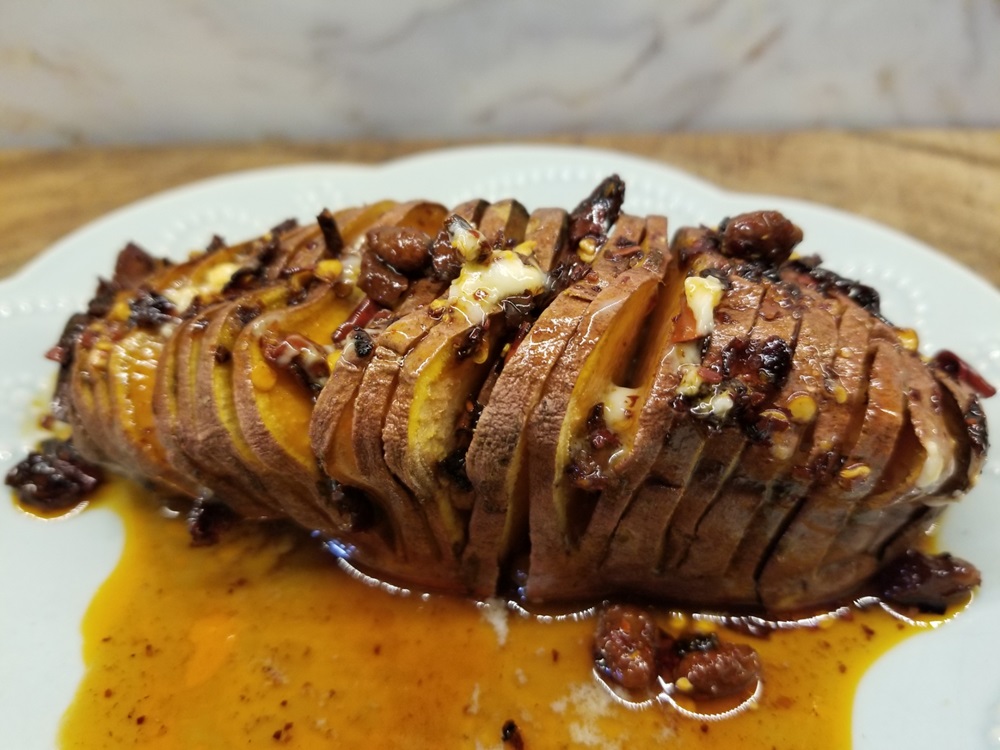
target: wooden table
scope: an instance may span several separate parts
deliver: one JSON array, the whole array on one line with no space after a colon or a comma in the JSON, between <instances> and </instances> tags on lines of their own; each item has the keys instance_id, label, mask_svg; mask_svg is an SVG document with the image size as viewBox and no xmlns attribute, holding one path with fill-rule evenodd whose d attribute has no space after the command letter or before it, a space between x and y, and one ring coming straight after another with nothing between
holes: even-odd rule
<instances>
[{"instance_id":1,"label":"wooden table","mask_svg":"<svg viewBox=\"0 0 1000 750\"><path fill-rule=\"evenodd\" d=\"M568 143L616 149L669 163L730 189L786 195L820 202L873 218L920 239L965 264L1000 287L1000 130L905 131L867 132L814 131L767 134L695 134L566 136L537 139L549 143ZM0 276L6 276L67 232L112 209L164 189L218 173L263 166L322 160L376 162L426 149L456 144L442 141L399 142L353 141L315 144L264 142L234 145L195 145L131 148L79 148L56 151L0 151Z\"/></svg>"}]
</instances>

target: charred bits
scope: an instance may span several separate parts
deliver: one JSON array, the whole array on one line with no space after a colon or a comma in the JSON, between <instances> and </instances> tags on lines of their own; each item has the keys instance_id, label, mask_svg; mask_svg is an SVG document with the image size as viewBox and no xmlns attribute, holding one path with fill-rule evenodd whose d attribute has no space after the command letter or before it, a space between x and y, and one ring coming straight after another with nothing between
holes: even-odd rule
<instances>
[{"instance_id":1,"label":"charred bits","mask_svg":"<svg viewBox=\"0 0 1000 750\"><path fill-rule=\"evenodd\" d=\"M751 261L760 261L772 265L777 265L786 261L795 247L803 240L802 230L777 211L756 211L735 216L728 219L720 229L722 236L721 251L725 256Z\"/></svg>"},{"instance_id":2,"label":"charred bits","mask_svg":"<svg viewBox=\"0 0 1000 750\"><path fill-rule=\"evenodd\" d=\"M483 344L487 329L487 325L476 325L469 329L463 338L456 346L456 358L461 361L479 352L480 349Z\"/></svg>"},{"instance_id":3,"label":"charred bits","mask_svg":"<svg viewBox=\"0 0 1000 750\"><path fill-rule=\"evenodd\" d=\"M942 350L933 356L931 364L974 391L983 398L990 398L996 394L996 389L979 373L963 359L956 354L948 350Z\"/></svg>"},{"instance_id":4,"label":"charred bits","mask_svg":"<svg viewBox=\"0 0 1000 750\"><path fill-rule=\"evenodd\" d=\"M829 295L836 293L843 294L861 307L884 320L881 314L880 303L880 297L877 291L871 287L854 280L846 278L828 269L820 267L822 261L819 256L812 255L799 258L789 263L790 267L798 270L802 275L801 279L803 283L809 283L822 294Z\"/></svg>"},{"instance_id":5,"label":"charred bits","mask_svg":"<svg viewBox=\"0 0 1000 750\"><path fill-rule=\"evenodd\" d=\"M59 364L59 373L52 401L50 406L53 417L61 421L68 421L70 413L70 404L72 400L70 393L70 370L76 345L81 339L87 327L92 319L90 315L83 313L78 313L71 316L63 330L57 343L44 354L46 358Z\"/></svg>"},{"instance_id":6,"label":"charred bits","mask_svg":"<svg viewBox=\"0 0 1000 750\"><path fill-rule=\"evenodd\" d=\"M187 515L187 527L193 546L210 546L218 543L222 535L238 522L239 518L227 505L213 501L196 501Z\"/></svg>"},{"instance_id":7,"label":"charred bits","mask_svg":"<svg viewBox=\"0 0 1000 750\"><path fill-rule=\"evenodd\" d=\"M503 725L501 729L501 739L504 744L515 750L524 750L525 746L524 740L519 728L515 721L509 719Z\"/></svg>"},{"instance_id":8,"label":"charred bits","mask_svg":"<svg viewBox=\"0 0 1000 750\"><path fill-rule=\"evenodd\" d=\"M351 340L353 344L355 353L360 358L366 358L371 355L374 349L374 342L371 336L361 327L355 327L351 333Z\"/></svg>"},{"instance_id":9,"label":"charred bits","mask_svg":"<svg viewBox=\"0 0 1000 750\"><path fill-rule=\"evenodd\" d=\"M780 337L772 336L764 340L739 338L734 339L724 348L722 355L724 377L740 379L755 395L750 398L754 406L783 385L791 368L793 355L790 345Z\"/></svg>"},{"instance_id":10,"label":"charred bits","mask_svg":"<svg viewBox=\"0 0 1000 750\"><path fill-rule=\"evenodd\" d=\"M173 304L165 297L152 290L141 290L139 294L129 302L129 323L141 328L154 328L173 321L176 310Z\"/></svg>"},{"instance_id":11,"label":"charred bits","mask_svg":"<svg viewBox=\"0 0 1000 750\"><path fill-rule=\"evenodd\" d=\"M969 562L945 553L931 556L915 550L909 550L885 568L879 576L878 583L882 599L893 603L915 607L925 613L944 614L949 605L957 602L981 583L981 575L977 568Z\"/></svg>"},{"instance_id":12,"label":"charred bits","mask_svg":"<svg viewBox=\"0 0 1000 750\"><path fill-rule=\"evenodd\" d=\"M625 184L617 174L604 179L587 198L578 205L571 214L569 220L569 238L571 245L575 246L585 237L603 238L619 216L625 195Z\"/></svg>"},{"instance_id":13,"label":"charred bits","mask_svg":"<svg viewBox=\"0 0 1000 750\"><path fill-rule=\"evenodd\" d=\"M325 208L317 217L317 222L323 236L326 247L326 253L331 257L335 258L340 256L343 250L343 241L336 221L332 212Z\"/></svg>"},{"instance_id":14,"label":"charred bits","mask_svg":"<svg viewBox=\"0 0 1000 750\"><path fill-rule=\"evenodd\" d=\"M587 433L585 444L574 449L566 469L567 475L574 486L584 491L595 492L603 490L608 482L606 467L612 454L620 445L620 439L606 424L603 401L593 406L586 421Z\"/></svg>"},{"instance_id":15,"label":"charred bits","mask_svg":"<svg viewBox=\"0 0 1000 750\"><path fill-rule=\"evenodd\" d=\"M463 265L462 258L458 251L452 246L450 234L446 228L442 228L430 244L431 266L430 277L443 282L451 281L459 276Z\"/></svg>"},{"instance_id":16,"label":"charred bits","mask_svg":"<svg viewBox=\"0 0 1000 750\"><path fill-rule=\"evenodd\" d=\"M119 287L125 289L136 288L146 280L163 262L157 260L141 247L133 243L129 243L118 253L112 282Z\"/></svg>"},{"instance_id":17,"label":"charred bits","mask_svg":"<svg viewBox=\"0 0 1000 750\"><path fill-rule=\"evenodd\" d=\"M20 503L28 507L49 512L69 509L75 506L102 483L104 476L101 468L85 460L76 450L70 441L50 439L41 443L38 451L34 451L9 471L4 482L13 489Z\"/></svg>"},{"instance_id":18,"label":"charred bits","mask_svg":"<svg viewBox=\"0 0 1000 750\"><path fill-rule=\"evenodd\" d=\"M483 411L483 405L476 400L468 399L455 427L455 448L440 462L439 466L455 483L460 490L467 492L472 490L473 486L467 474L466 461L467 454L477 425Z\"/></svg>"}]
</instances>

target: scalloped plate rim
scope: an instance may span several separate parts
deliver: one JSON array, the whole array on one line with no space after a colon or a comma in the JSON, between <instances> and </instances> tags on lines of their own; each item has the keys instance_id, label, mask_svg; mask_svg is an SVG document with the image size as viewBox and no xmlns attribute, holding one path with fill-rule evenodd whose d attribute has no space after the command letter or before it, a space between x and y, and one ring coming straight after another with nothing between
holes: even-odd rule
<instances>
[{"instance_id":1,"label":"scalloped plate rim","mask_svg":"<svg viewBox=\"0 0 1000 750\"><path fill-rule=\"evenodd\" d=\"M968 291L967 297L1000 312L1000 294L989 284L959 263L911 237L868 218L802 199L728 191L672 166L628 153L563 145L511 144L463 147L420 152L378 164L314 162L235 171L176 186L111 211L63 237L12 276L0 281L0 306L51 273L73 275L72 264L59 265L64 258L123 225L147 220L173 203L182 204L193 197L226 195L294 181L356 178L373 189L384 187L391 178L433 168L498 166L507 173L533 174L532 170L564 168L566 164L642 174L647 182L694 194L693 202L737 210L775 207L788 213L798 224L820 226L819 234L833 230L834 236L854 238L886 248L887 257L907 261L941 286ZM933 723L945 723L950 740L969 747L986 742L993 723L1000 724L1000 713L991 714L1000 703L1000 656L989 656L988 669L974 669L975 688L969 688L969 680L945 670L942 690L956 684L976 694L960 696L967 709L959 726L956 711L942 715L941 697L931 688L920 693L930 702L916 717L885 701L886 686L910 685L919 675L928 654L938 659L966 657L1000 616L1000 592L993 589L989 576L980 596L969 611L938 632L909 640L882 659L863 679L855 709L855 748L884 747L886 732L909 747L932 747ZM66 545L103 551L104 575L117 558L113 546L122 542L116 519L104 510L89 511L75 520L46 525L34 523L8 506L0 511L0 543L9 542L20 531L51 554L58 554ZM985 475L981 487L951 514L956 522L945 525L946 540L975 547L983 542L982 518L1000 528L1000 518L986 498L989 487L1000 485L1000 476L995 471ZM22 674L21 690L8 683L0 686L0 716L9 728L20 712L31 711L32 690L44 690L44 674ZM16 539L13 548L0 548L0 559L12 568L0 567L0 592L13 591L12 570L23 550L41 555ZM0 339L24 327L41 326L66 317L60 310L48 310L45 317L26 316L0 330ZM16 638L0 638L0 673L15 655ZM992 338L987 352L991 375L1000 373L1000 346ZM97 273L111 269L97 267L87 279L73 277L66 281L86 295ZM50 746L36 731L17 746L26 750ZM0 613L0 624L20 636L8 602ZM10 415L0 421L0 435L23 430L23 424L12 425ZM58 644L66 653L79 648L79 636L70 644ZM997 406L986 407L995 423L1000 422ZM553 187L540 181L529 186L545 191ZM968 331L959 330L960 340L973 342ZM83 607L92 592L78 591ZM1000 575L994 556L985 562ZM35 362L26 368L32 374L42 366ZM286 217L269 216L270 226ZM12 365L1 365L0 375L12 369ZM84 532L97 535L92 539L79 539ZM110 258L117 247L102 249ZM815 243L807 228L807 243ZM839 257L834 247L828 258ZM881 725L874 726L873 710ZM16 731L7 738L17 741Z\"/></svg>"}]
</instances>

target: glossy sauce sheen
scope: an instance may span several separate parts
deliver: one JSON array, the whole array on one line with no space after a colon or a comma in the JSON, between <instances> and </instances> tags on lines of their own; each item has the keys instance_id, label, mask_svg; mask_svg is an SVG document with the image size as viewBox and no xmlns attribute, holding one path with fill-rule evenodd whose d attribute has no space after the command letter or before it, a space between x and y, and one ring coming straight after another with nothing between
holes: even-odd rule
<instances>
[{"instance_id":1,"label":"glossy sauce sheen","mask_svg":"<svg viewBox=\"0 0 1000 750\"><path fill-rule=\"evenodd\" d=\"M192 750L238 747L341 748L567 748L571 747L638 748L668 743L672 747L846 748L851 742L851 710L856 684L873 660L918 627L904 625L877 606L816 628L782 630L765 639L721 629L722 639L752 644L765 667L759 705L720 722L685 716L666 702L635 709L616 700L594 673L590 654L594 617L556 621L520 615L496 601L488 612L474 602L448 597L393 594L345 574L316 542L299 533L248 525L232 530L215 546L193 548L183 522L162 517L153 499L125 483L112 481L95 501L120 513L125 525L125 549L118 567L97 594L83 623L86 674L60 731L63 749L134 747ZM684 622L690 632L694 621L676 613L658 612L658 625L676 635ZM514 722L523 745L500 739L508 721Z\"/></svg>"}]
</instances>

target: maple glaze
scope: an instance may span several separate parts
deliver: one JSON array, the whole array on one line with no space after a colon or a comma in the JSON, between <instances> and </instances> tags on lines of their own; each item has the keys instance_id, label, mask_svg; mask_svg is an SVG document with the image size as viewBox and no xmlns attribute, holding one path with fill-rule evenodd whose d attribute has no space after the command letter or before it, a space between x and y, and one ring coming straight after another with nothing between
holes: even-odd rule
<instances>
[{"instance_id":1,"label":"maple glaze","mask_svg":"<svg viewBox=\"0 0 1000 750\"><path fill-rule=\"evenodd\" d=\"M125 522L125 548L119 565L94 598L83 624L86 675L60 729L63 749L133 747L187 750L227 747L354 748L514 747L501 741L504 725L513 720L525 748L642 747L670 740L672 747L850 747L852 702L859 679L875 658L917 630L875 607L813 626L781 630L764 639L721 629L723 639L751 644L760 654L765 674L756 706L720 721L688 717L666 702L636 708L621 703L594 675L591 659L592 617L558 620L517 614L498 601L488 606L450 597L395 594L346 574L316 540L288 528L236 527L218 545L193 548L183 522L156 512L155 500L123 481L113 481L96 501L115 510ZM658 624L669 632L718 626L675 612L659 611Z\"/></svg>"}]
</instances>

